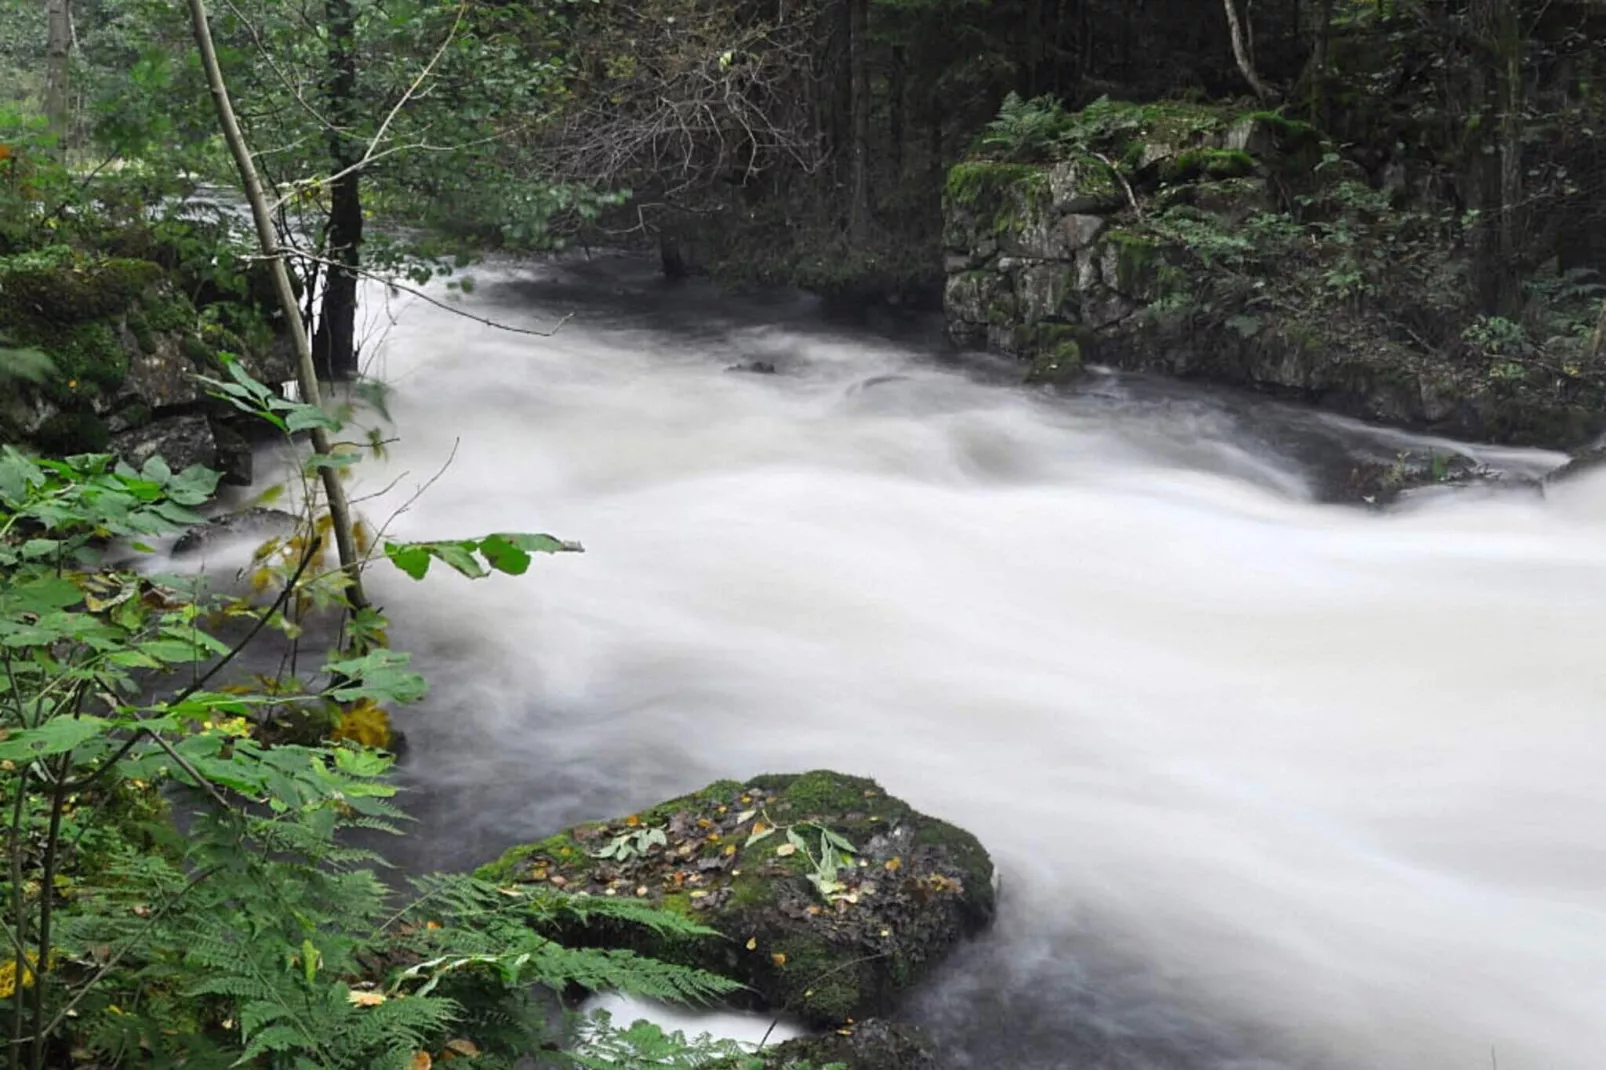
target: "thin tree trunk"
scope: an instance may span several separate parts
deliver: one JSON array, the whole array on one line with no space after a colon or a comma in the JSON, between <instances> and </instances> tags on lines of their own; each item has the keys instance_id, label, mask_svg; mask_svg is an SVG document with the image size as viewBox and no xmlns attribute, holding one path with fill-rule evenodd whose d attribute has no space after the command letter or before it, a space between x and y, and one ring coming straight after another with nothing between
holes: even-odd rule
<instances>
[{"instance_id":1,"label":"thin tree trunk","mask_svg":"<svg viewBox=\"0 0 1606 1070\"><path fill-rule=\"evenodd\" d=\"M1602 308L1591 341L1590 355L1592 360L1597 360L1606 355L1606 301L1603 301Z\"/></svg>"},{"instance_id":2,"label":"thin tree trunk","mask_svg":"<svg viewBox=\"0 0 1606 1070\"><path fill-rule=\"evenodd\" d=\"M327 0L325 7L328 37L327 113L331 126L329 148L333 174L340 176L331 183L331 208L325 235L327 257L341 266L328 270L312 345L315 367L321 379L332 381L353 379L359 371L356 334L360 255L363 230L359 163L361 156L354 138L358 72L355 45L355 12L351 0Z\"/></svg>"},{"instance_id":3,"label":"thin tree trunk","mask_svg":"<svg viewBox=\"0 0 1606 1070\"><path fill-rule=\"evenodd\" d=\"M849 58L851 89L851 125L850 238L855 249L861 249L867 244L870 224L869 162L870 114L869 83L867 60L868 9L870 0L848 0L850 24L849 31Z\"/></svg>"},{"instance_id":4,"label":"thin tree trunk","mask_svg":"<svg viewBox=\"0 0 1606 1070\"><path fill-rule=\"evenodd\" d=\"M57 139L56 152L65 159L69 133L70 66L72 45L72 28L70 0L47 0L46 15L47 24L45 110L49 130Z\"/></svg>"},{"instance_id":5,"label":"thin tree trunk","mask_svg":"<svg viewBox=\"0 0 1606 1070\"><path fill-rule=\"evenodd\" d=\"M1231 42L1235 60L1240 72L1260 100L1269 102L1275 100L1276 94L1260 77L1256 71L1250 54L1245 27L1239 16L1235 0L1222 0L1229 26Z\"/></svg>"},{"instance_id":6,"label":"thin tree trunk","mask_svg":"<svg viewBox=\"0 0 1606 1070\"><path fill-rule=\"evenodd\" d=\"M1508 315L1518 314L1522 303L1518 263L1521 251L1521 236L1526 213L1523 209L1523 161L1522 138L1524 95L1522 32L1514 0L1506 0L1501 30L1501 49L1503 57L1500 180L1501 215L1499 233L1500 256L1504 269L1500 304L1503 312Z\"/></svg>"},{"instance_id":7,"label":"thin tree trunk","mask_svg":"<svg viewBox=\"0 0 1606 1070\"><path fill-rule=\"evenodd\" d=\"M907 71L906 50L900 46L894 46L891 50L891 64L888 79L888 105L889 151L891 156L890 169L893 181L901 181L905 156L906 129L905 108L907 89Z\"/></svg>"},{"instance_id":8,"label":"thin tree trunk","mask_svg":"<svg viewBox=\"0 0 1606 1070\"><path fill-rule=\"evenodd\" d=\"M1330 54L1332 21L1334 0L1322 0L1319 11L1313 65L1315 73L1314 84L1314 114L1322 129L1329 129L1331 125L1329 82L1330 78Z\"/></svg>"},{"instance_id":9,"label":"thin tree trunk","mask_svg":"<svg viewBox=\"0 0 1606 1070\"><path fill-rule=\"evenodd\" d=\"M310 343L301 316L262 183L235 114L220 67L209 26L204 0L188 0L193 32L224 136L237 168L251 210L260 247L269 264L279 306L296 351L298 383L302 401L315 406L321 404L318 379L314 367ZM320 470L341 566L349 578L345 601L354 612L366 606L349 505L337 472L326 465ZM327 455L333 451L326 430L314 427L311 432L312 446L317 453Z\"/></svg>"}]
</instances>

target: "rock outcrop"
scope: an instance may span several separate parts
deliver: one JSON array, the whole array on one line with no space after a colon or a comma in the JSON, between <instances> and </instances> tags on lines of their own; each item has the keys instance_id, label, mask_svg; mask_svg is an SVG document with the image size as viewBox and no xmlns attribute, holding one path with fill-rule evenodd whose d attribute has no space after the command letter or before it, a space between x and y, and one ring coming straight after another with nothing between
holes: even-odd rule
<instances>
[{"instance_id":1,"label":"rock outcrop","mask_svg":"<svg viewBox=\"0 0 1606 1070\"><path fill-rule=\"evenodd\" d=\"M796 1015L817 1028L885 1014L911 986L960 942L990 922L994 909L993 868L986 852L970 833L916 812L869 780L820 771L798 775L759 776L745 783L725 781L627 818L576 827L540 842L513 848L477 875L498 882L543 882L572 893L635 898L681 914L717 930L719 936L671 940L638 930L596 928L561 934L566 941L619 947L723 974L748 986L755 1005Z\"/></svg>"},{"instance_id":2,"label":"rock outcrop","mask_svg":"<svg viewBox=\"0 0 1606 1070\"><path fill-rule=\"evenodd\" d=\"M195 374L221 375L220 352L235 353L255 376L270 383L290 379L289 356L264 323L232 331L203 316L160 264L150 260L81 253L64 246L0 258L0 346L39 352L49 359L46 373L9 384L0 406L0 441L27 443L55 453L111 450L136 466L159 452L177 469L194 462L221 468L236 482L249 482L249 451L241 446L233 414L210 399Z\"/></svg>"},{"instance_id":3,"label":"rock outcrop","mask_svg":"<svg viewBox=\"0 0 1606 1070\"><path fill-rule=\"evenodd\" d=\"M1032 382L1064 382L1090 363L1256 388L1377 421L1481 440L1564 447L1581 441L1606 419L1606 363L1583 356L1543 360L1516 346L1503 324L1470 315L1463 253L1432 227L1432 213L1409 200L1419 193L1374 187L1371 177L1338 156L1313 128L1271 113L1172 102L1140 105L1101 101L1073 118L1053 160L1029 163L974 158L951 169L945 195L945 308L951 337L959 346L1010 354L1027 363Z\"/></svg>"}]
</instances>

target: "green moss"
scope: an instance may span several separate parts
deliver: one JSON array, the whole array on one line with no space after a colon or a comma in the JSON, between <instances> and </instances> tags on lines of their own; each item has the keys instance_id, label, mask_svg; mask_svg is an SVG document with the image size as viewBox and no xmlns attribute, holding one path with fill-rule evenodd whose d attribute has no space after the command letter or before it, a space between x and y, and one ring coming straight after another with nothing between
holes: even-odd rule
<instances>
[{"instance_id":1,"label":"green moss","mask_svg":"<svg viewBox=\"0 0 1606 1070\"><path fill-rule=\"evenodd\" d=\"M1314 125L1305 121L1290 118L1278 111L1264 110L1245 112L1240 119L1263 124L1275 131L1280 141L1295 144L1313 140L1320 141L1321 135Z\"/></svg>"},{"instance_id":2,"label":"green moss","mask_svg":"<svg viewBox=\"0 0 1606 1070\"><path fill-rule=\"evenodd\" d=\"M775 809L788 820L826 816L837 818L851 814L875 815L884 820L907 813L909 808L891 802L872 780L824 771L814 771L797 775L765 775L754 778L749 785L779 794L781 801Z\"/></svg>"},{"instance_id":3,"label":"green moss","mask_svg":"<svg viewBox=\"0 0 1606 1070\"><path fill-rule=\"evenodd\" d=\"M951 205L969 208L991 205L1004 196L1019 183L1046 182L1046 174L1041 166L973 160L960 163L949 170L945 186L945 195Z\"/></svg>"},{"instance_id":4,"label":"green moss","mask_svg":"<svg viewBox=\"0 0 1606 1070\"><path fill-rule=\"evenodd\" d=\"M1029 383L1061 383L1079 375L1083 367L1082 352L1078 329L1066 324L1045 323L1022 329L1032 331L1032 335L1021 348L1024 352L1035 353L1025 379Z\"/></svg>"},{"instance_id":5,"label":"green moss","mask_svg":"<svg viewBox=\"0 0 1606 1070\"><path fill-rule=\"evenodd\" d=\"M474 870L475 878L495 883L509 883L521 879L528 867L526 863L542 858L550 859L566 873L582 873L594 867L594 861L583 847L567 830L536 843L513 846L496 860Z\"/></svg>"},{"instance_id":6,"label":"green moss","mask_svg":"<svg viewBox=\"0 0 1606 1070\"><path fill-rule=\"evenodd\" d=\"M1027 217L1045 207L1051 195L1046 168L1036 165L972 160L956 164L948 173L945 186L945 200L950 214L963 211L986 222L994 234L1017 232L1025 226Z\"/></svg>"},{"instance_id":7,"label":"green moss","mask_svg":"<svg viewBox=\"0 0 1606 1070\"><path fill-rule=\"evenodd\" d=\"M104 321L88 321L65 326L31 330L19 327L13 335L19 342L39 348L52 357L57 373L45 386L44 393L58 404L69 406L87 404L95 397L113 394L126 378L130 360L112 326Z\"/></svg>"},{"instance_id":8,"label":"green moss","mask_svg":"<svg viewBox=\"0 0 1606 1070\"><path fill-rule=\"evenodd\" d=\"M1116 286L1122 292L1129 295L1139 295L1157 276L1157 269L1162 257L1162 246L1157 240L1147 235L1129 229L1113 229L1105 237L1105 241L1115 248L1117 273Z\"/></svg>"},{"instance_id":9,"label":"green moss","mask_svg":"<svg viewBox=\"0 0 1606 1070\"><path fill-rule=\"evenodd\" d=\"M110 434L104 420L90 412L80 411L60 412L46 420L33 437L36 445L47 454L68 455L87 452L103 452L109 444Z\"/></svg>"},{"instance_id":10,"label":"green moss","mask_svg":"<svg viewBox=\"0 0 1606 1070\"><path fill-rule=\"evenodd\" d=\"M781 938L772 945L772 954L785 955L785 964L777 969L778 989L784 994L783 1007L800 1013L809 1019L819 1021L844 1021L854 1016L864 1004L863 983L860 964L851 958L844 960L840 951L821 940L797 936Z\"/></svg>"},{"instance_id":11,"label":"green moss","mask_svg":"<svg viewBox=\"0 0 1606 1070\"><path fill-rule=\"evenodd\" d=\"M1162 163L1160 172L1162 180L1171 183L1187 182L1206 177L1217 179L1237 178L1252 174L1257 166L1253 156L1241 150L1206 148L1198 148L1184 151L1167 159Z\"/></svg>"},{"instance_id":12,"label":"green moss","mask_svg":"<svg viewBox=\"0 0 1606 1070\"><path fill-rule=\"evenodd\" d=\"M14 327L30 323L62 325L120 314L163 276L159 265L145 260L95 258L58 246L0 259L0 322Z\"/></svg>"}]
</instances>

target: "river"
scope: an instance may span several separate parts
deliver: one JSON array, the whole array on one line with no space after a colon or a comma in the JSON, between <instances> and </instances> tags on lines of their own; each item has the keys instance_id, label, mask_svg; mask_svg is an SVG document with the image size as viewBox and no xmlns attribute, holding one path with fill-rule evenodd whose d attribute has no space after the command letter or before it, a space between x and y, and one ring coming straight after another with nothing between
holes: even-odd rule
<instances>
[{"instance_id":1,"label":"river","mask_svg":"<svg viewBox=\"0 0 1606 1070\"><path fill-rule=\"evenodd\" d=\"M572 315L550 339L501 332L404 296L370 303L370 370L390 383L398 443L360 476L378 520L438 476L392 526L412 539L531 529L583 542L587 553L540 560L523 579L373 574L372 591L433 683L429 699L402 716L412 747L402 775L420 823L409 865L464 866L574 821L624 813L718 778L825 767L871 776L915 806L971 829L995 855L1004 888L997 928L949 965L910 1009L963 1068L1593 1070L1606 1063L1606 474L1531 494L1436 494L1384 514L1317 501L1323 463L1367 437L1344 422L1241 398L1102 376L1072 397L1025 391L941 359L929 323L834 325L810 299L784 295L741 301L656 283L644 266L607 262L486 269L463 308L532 329ZM1542 472L1560 456L1491 450L1512 471ZM727 371L751 359L774 362L775 375ZM1405 438L1372 437L1385 454Z\"/></svg>"}]
</instances>

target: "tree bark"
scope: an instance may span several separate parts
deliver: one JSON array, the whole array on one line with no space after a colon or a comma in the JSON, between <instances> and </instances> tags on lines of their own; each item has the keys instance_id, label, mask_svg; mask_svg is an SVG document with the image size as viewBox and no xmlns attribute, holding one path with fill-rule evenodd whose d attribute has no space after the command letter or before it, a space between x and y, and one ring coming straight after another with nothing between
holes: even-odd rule
<instances>
[{"instance_id":1,"label":"tree bark","mask_svg":"<svg viewBox=\"0 0 1606 1070\"><path fill-rule=\"evenodd\" d=\"M1602 307L1591 341L1590 356L1592 360L1598 360L1606 355L1606 302L1603 302Z\"/></svg>"},{"instance_id":2,"label":"tree bark","mask_svg":"<svg viewBox=\"0 0 1606 1070\"><path fill-rule=\"evenodd\" d=\"M907 138L905 114L905 100L907 92L907 73L906 50L900 46L894 46L891 50L891 62L888 78L888 117L890 164L890 172L894 182L901 181L905 156L905 143Z\"/></svg>"},{"instance_id":3,"label":"tree bark","mask_svg":"<svg viewBox=\"0 0 1606 1070\"><path fill-rule=\"evenodd\" d=\"M1470 85L1471 107L1480 118L1470 175L1480 216L1475 242L1475 267L1480 303L1487 314L1513 316L1521 304L1516 260L1520 251L1522 172L1523 41L1516 0L1473 0L1470 7L1472 29L1478 50L1472 64Z\"/></svg>"},{"instance_id":4,"label":"tree bark","mask_svg":"<svg viewBox=\"0 0 1606 1070\"><path fill-rule=\"evenodd\" d=\"M862 248L867 244L870 226L869 155L870 111L867 45L869 0L847 0L849 7L849 57L851 92L851 131L850 212L849 228L851 242L855 248Z\"/></svg>"},{"instance_id":5,"label":"tree bark","mask_svg":"<svg viewBox=\"0 0 1606 1070\"><path fill-rule=\"evenodd\" d=\"M355 44L355 11L351 0L326 0L325 9L328 37L327 116L331 125L329 145L332 174L338 176L331 184L331 209L325 234L326 256L336 264L327 273L312 348L318 377L326 382L353 379L359 371L356 332L360 256L363 228L360 181L361 146L355 141L357 79L358 74Z\"/></svg>"},{"instance_id":6,"label":"tree bark","mask_svg":"<svg viewBox=\"0 0 1606 1070\"><path fill-rule=\"evenodd\" d=\"M1245 27L1239 15L1235 0L1222 0L1229 26L1231 43L1235 60L1240 72L1257 96L1263 101L1270 102L1275 100L1277 95L1260 77L1256 71L1250 51Z\"/></svg>"},{"instance_id":7,"label":"tree bark","mask_svg":"<svg viewBox=\"0 0 1606 1070\"><path fill-rule=\"evenodd\" d=\"M1329 87L1331 34L1334 0L1321 0L1318 17L1313 63L1314 73L1314 115L1323 130L1331 128L1330 100Z\"/></svg>"},{"instance_id":8,"label":"tree bark","mask_svg":"<svg viewBox=\"0 0 1606 1070\"><path fill-rule=\"evenodd\" d=\"M1500 190L1501 207L1499 247L1502 262L1505 267L1500 303L1503 313L1515 316L1520 310L1522 300L1518 278L1518 263L1521 253L1521 239L1527 214L1523 208L1523 111L1525 104L1525 91L1522 67L1524 49L1520 21L1515 6L1517 0L1506 0L1501 27L1501 47L1504 63L1502 91Z\"/></svg>"},{"instance_id":9,"label":"tree bark","mask_svg":"<svg viewBox=\"0 0 1606 1070\"><path fill-rule=\"evenodd\" d=\"M209 26L204 0L188 0L194 37L225 139L239 174L251 210L259 245L269 264L278 304L296 351L298 383L302 401L315 406L322 404L310 343L303 323L269 205L253 156L241 130L220 67ZM361 562L353 535L350 507L337 472L327 465L320 470L341 566L349 579L345 595L348 607L354 612L367 606L361 580ZM326 456L333 451L326 430L313 427L310 438L315 451Z\"/></svg>"},{"instance_id":10,"label":"tree bark","mask_svg":"<svg viewBox=\"0 0 1606 1070\"><path fill-rule=\"evenodd\" d=\"M45 110L49 130L56 138L56 152L64 159L69 137L70 68L72 45L72 29L70 0L47 0L46 11L47 24Z\"/></svg>"}]
</instances>

